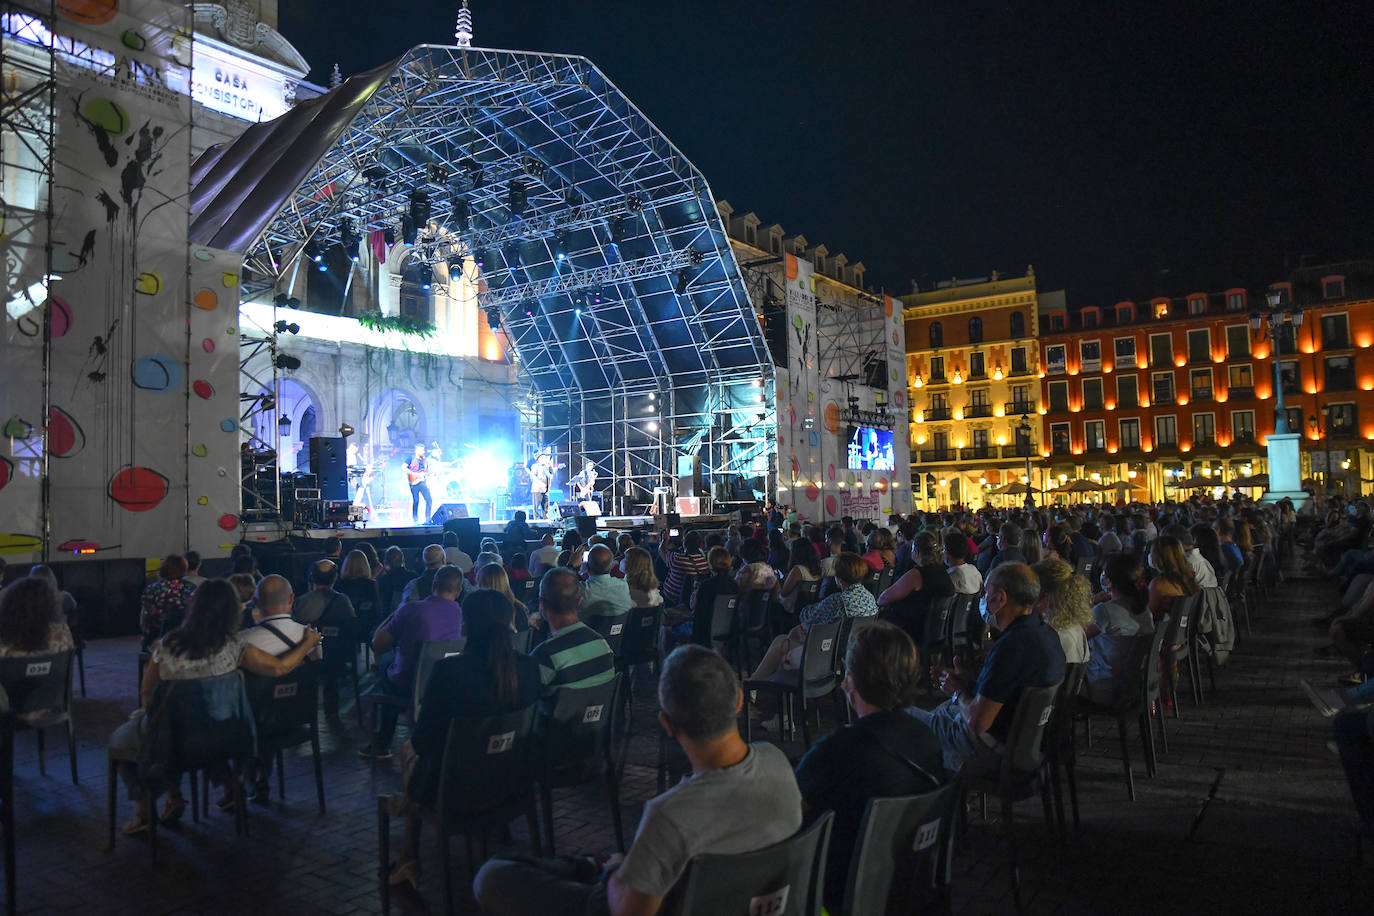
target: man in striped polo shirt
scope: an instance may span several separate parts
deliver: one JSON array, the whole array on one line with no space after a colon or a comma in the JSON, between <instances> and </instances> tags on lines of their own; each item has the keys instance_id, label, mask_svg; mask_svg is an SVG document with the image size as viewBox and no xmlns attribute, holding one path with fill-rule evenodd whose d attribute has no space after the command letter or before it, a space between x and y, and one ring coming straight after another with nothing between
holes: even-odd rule
<instances>
[{"instance_id":1,"label":"man in striped polo shirt","mask_svg":"<svg viewBox=\"0 0 1374 916\"><path fill-rule=\"evenodd\" d=\"M542 578L540 584L540 609L551 630L549 636L530 653L540 662L544 698L551 698L556 690L563 687L582 688L605 684L614 678L614 657L606 641L592 629L580 622L578 614L583 595L576 573L564 566L550 570Z\"/></svg>"}]
</instances>

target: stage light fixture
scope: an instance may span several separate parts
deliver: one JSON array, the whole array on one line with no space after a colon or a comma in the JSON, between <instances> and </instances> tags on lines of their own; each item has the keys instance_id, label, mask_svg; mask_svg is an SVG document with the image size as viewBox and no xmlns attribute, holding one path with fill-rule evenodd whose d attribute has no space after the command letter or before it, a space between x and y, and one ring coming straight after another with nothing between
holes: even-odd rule
<instances>
[{"instance_id":1,"label":"stage light fixture","mask_svg":"<svg viewBox=\"0 0 1374 916\"><path fill-rule=\"evenodd\" d=\"M504 259L508 268L513 269L522 266L522 258L519 244L515 242L511 242L504 247L503 252Z\"/></svg>"},{"instance_id":2,"label":"stage light fixture","mask_svg":"<svg viewBox=\"0 0 1374 916\"><path fill-rule=\"evenodd\" d=\"M639 213L642 209L642 201L635 195L631 194L626 196L626 208L631 213Z\"/></svg>"},{"instance_id":3,"label":"stage light fixture","mask_svg":"<svg viewBox=\"0 0 1374 916\"><path fill-rule=\"evenodd\" d=\"M355 428L346 423L342 423L338 431L341 437L347 438L355 433Z\"/></svg>"},{"instance_id":4,"label":"stage light fixture","mask_svg":"<svg viewBox=\"0 0 1374 916\"><path fill-rule=\"evenodd\" d=\"M461 276L464 268L464 260L459 256L454 256L447 259L447 265L449 273L451 279Z\"/></svg>"},{"instance_id":5,"label":"stage light fixture","mask_svg":"<svg viewBox=\"0 0 1374 916\"><path fill-rule=\"evenodd\" d=\"M378 163L363 170L363 175L369 182L375 186L384 186L389 173L385 167Z\"/></svg>"},{"instance_id":6,"label":"stage light fixture","mask_svg":"<svg viewBox=\"0 0 1374 916\"><path fill-rule=\"evenodd\" d=\"M359 260L359 247L361 239L354 230L354 224L352 218L345 217L340 220L339 243L344 249L350 259L355 262Z\"/></svg>"},{"instance_id":7,"label":"stage light fixture","mask_svg":"<svg viewBox=\"0 0 1374 916\"><path fill-rule=\"evenodd\" d=\"M409 198L409 215L413 224L417 227L427 225L431 215L431 205L427 194L422 191L412 191Z\"/></svg>"},{"instance_id":8,"label":"stage light fixture","mask_svg":"<svg viewBox=\"0 0 1374 916\"><path fill-rule=\"evenodd\" d=\"M313 237L304 244L304 253L314 262L319 263L322 259L322 254L319 247Z\"/></svg>"},{"instance_id":9,"label":"stage light fixture","mask_svg":"<svg viewBox=\"0 0 1374 916\"><path fill-rule=\"evenodd\" d=\"M401 224L401 237L404 244L413 246L416 242L418 234L415 221L408 215L402 217Z\"/></svg>"},{"instance_id":10,"label":"stage light fixture","mask_svg":"<svg viewBox=\"0 0 1374 916\"><path fill-rule=\"evenodd\" d=\"M485 312L488 324L490 328L493 332L498 331L501 323L501 313L499 307L493 305L486 308Z\"/></svg>"},{"instance_id":11,"label":"stage light fixture","mask_svg":"<svg viewBox=\"0 0 1374 916\"><path fill-rule=\"evenodd\" d=\"M689 263L694 266L699 266L704 261L704 253L694 248L689 248L688 253Z\"/></svg>"},{"instance_id":12,"label":"stage light fixture","mask_svg":"<svg viewBox=\"0 0 1374 916\"><path fill-rule=\"evenodd\" d=\"M459 232L468 232L470 225L470 208L466 199L462 197L455 197L452 203L452 216Z\"/></svg>"},{"instance_id":13,"label":"stage light fixture","mask_svg":"<svg viewBox=\"0 0 1374 916\"><path fill-rule=\"evenodd\" d=\"M300 359L289 354L282 353L277 355L275 362L276 368L289 371L296 370L301 367L301 363Z\"/></svg>"},{"instance_id":14,"label":"stage light fixture","mask_svg":"<svg viewBox=\"0 0 1374 916\"><path fill-rule=\"evenodd\" d=\"M290 297L283 293L277 293L274 298L274 305L278 308L285 308L298 309L300 306L300 300L296 297Z\"/></svg>"},{"instance_id":15,"label":"stage light fixture","mask_svg":"<svg viewBox=\"0 0 1374 916\"><path fill-rule=\"evenodd\" d=\"M602 288L599 287L594 290L593 295L593 303L599 304L603 302L602 293Z\"/></svg>"},{"instance_id":16,"label":"stage light fixture","mask_svg":"<svg viewBox=\"0 0 1374 916\"><path fill-rule=\"evenodd\" d=\"M383 229L383 238L384 244L388 247L394 246L396 242L396 232L394 228L390 226L388 226Z\"/></svg>"},{"instance_id":17,"label":"stage light fixture","mask_svg":"<svg viewBox=\"0 0 1374 916\"><path fill-rule=\"evenodd\" d=\"M557 260L564 260L567 255L567 243L569 234L567 230L560 230L555 233L553 243L553 250Z\"/></svg>"},{"instance_id":18,"label":"stage light fixture","mask_svg":"<svg viewBox=\"0 0 1374 916\"><path fill-rule=\"evenodd\" d=\"M429 183L441 186L447 185L450 177L450 173L448 168L442 164L438 163L427 163L426 168L426 179Z\"/></svg>"},{"instance_id":19,"label":"stage light fixture","mask_svg":"<svg viewBox=\"0 0 1374 916\"><path fill-rule=\"evenodd\" d=\"M486 255L484 249L477 249L472 252L472 257L474 262L479 269L484 267Z\"/></svg>"},{"instance_id":20,"label":"stage light fixture","mask_svg":"<svg viewBox=\"0 0 1374 916\"><path fill-rule=\"evenodd\" d=\"M690 280L689 272L686 268L678 269L676 287L675 291L677 295L682 296L686 294Z\"/></svg>"},{"instance_id":21,"label":"stage light fixture","mask_svg":"<svg viewBox=\"0 0 1374 916\"><path fill-rule=\"evenodd\" d=\"M283 334L288 333L292 335L298 334L300 330L300 325L294 322L289 323L285 320L277 320L274 325L274 329L277 334Z\"/></svg>"},{"instance_id":22,"label":"stage light fixture","mask_svg":"<svg viewBox=\"0 0 1374 916\"><path fill-rule=\"evenodd\" d=\"M512 216L520 217L524 214L527 204L527 190L525 184L519 181L511 181L508 187L507 206Z\"/></svg>"},{"instance_id":23,"label":"stage light fixture","mask_svg":"<svg viewBox=\"0 0 1374 916\"><path fill-rule=\"evenodd\" d=\"M544 163L535 157L531 156L525 156L523 162L523 167L526 174L536 179L542 178L546 168Z\"/></svg>"},{"instance_id":24,"label":"stage light fixture","mask_svg":"<svg viewBox=\"0 0 1374 916\"><path fill-rule=\"evenodd\" d=\"M624 240L626 234L624 217L617 216L612 218L609 224L611 240L614 245Z\"/></svg>"}]
</instances>

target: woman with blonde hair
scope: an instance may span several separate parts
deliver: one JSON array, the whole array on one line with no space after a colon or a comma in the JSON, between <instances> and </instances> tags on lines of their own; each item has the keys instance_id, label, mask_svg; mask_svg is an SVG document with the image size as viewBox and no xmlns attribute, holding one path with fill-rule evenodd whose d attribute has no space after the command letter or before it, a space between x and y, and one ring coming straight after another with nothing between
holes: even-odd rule
<instances>
[{"instance_id":1,"label":"woman with blonde hair","mask_svg":"<svg viewBox=\"0 0 1374 916\"><path fill-rule=\"evenodd\" d=\"M1200 590L1197 580L1185 557L1181 543L1176 537L1161 534L1151 545L1148 552L1148 562L1156 574L1150 581L1148 590L1149 598L1148 605L1153 619L1157 623L1168 613L1174 598L1195 594Z\"/></svg>"},{"instance_id":2,"label":"woman with blonde hair","mask_svg":"<svg viewBox=\"0 0 1374 916\"><path fill-rule=\"evenodd\" d=\"M500 563L489 563L476 569L476 584L478 588L490 588L502 594L509 599L515 610L513 621L514 629L518 632L529 628L530 624L528 608L515 597L511 588L508 574Z\"/></svg>"},{"instance_id":3,"label":"woman with blonde hair","mask_svg":"<svg viewBox=\"0 0 1374 916\"><path fill-rule=\"evenodd\" d=\"M659 591L660 584L654 572L652 555L643 548L632 546L625 551L624 564L625 579L629 589L633 607L657 607L663 604L663 599Z\"/></svg>"},{"instance_id":4,"label":"woman with blonde hair","mask_svg":"<svg viewBox=\"0 0 1374 916\"><path fill-rule=\"evenodd\" d=\"M1086 580L1075 574L1073 567L1061 559L1046 559L1032 565L1040 584L1038 608L1044 619L1055 631L1059 637L1066 662L1071 664L1087 662L1089 655L1086 628L1093 623L1090 588Z\"/></svg>"},{"instance_id":5,"label":"woman with blonde hair","mask_svg":"<svg viewBox=\"0 0 1374 916\"><path fill-rule=\"evenodd\" d=\"M1029 527L1022 531L1017 547L1025 558L1026 563L1033 566L1042 559L1044 551L1041 537L1035 528Z\"/></svg>"},{"instance_id":6,"label":"woman with blonde hair","mask_svg":"<svg viewBox=\"0 0 1374 916\"><path fill-rule=\"evenodd\" d=\"M371 633L385 616L379 586L373 575L373 569L365 553L355 548L349 552L343 561L336 589L348 598L359 621L360 633Z\"/></svg>"}]
</instances>

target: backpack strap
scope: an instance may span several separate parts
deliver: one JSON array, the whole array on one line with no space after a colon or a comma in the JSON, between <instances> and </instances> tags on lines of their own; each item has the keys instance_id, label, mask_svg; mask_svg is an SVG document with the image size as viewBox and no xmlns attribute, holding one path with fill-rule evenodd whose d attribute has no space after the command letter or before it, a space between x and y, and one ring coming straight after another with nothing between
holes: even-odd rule
<instances>
[{"instance_id":1,"label":"backpack strap","mask_svg":"<svg viewBox=\"0 0 1374 916\"><path fill-rule=\"evenodd\" d=\"M930 782L932 786L937 788L943 785L942 781L905 755L892 748L884 742L882 738L869 729L859 729L862 733L867 735L883 752L903 763ZM854 724L848 727L856 727Z\"/></svg>"},{"instance_id":2,"label":"backpack strap","mask_svg":"<svg viewBox=\"0 0 1374 916\"><path fill-rule=\"evenodd\" d=\"M267 630L279 638L282 642L286 644L289 650L296 649L299 643L290 639L274 625L266 621L261 621L257 626Z\"/></svg>"}]
</instances>

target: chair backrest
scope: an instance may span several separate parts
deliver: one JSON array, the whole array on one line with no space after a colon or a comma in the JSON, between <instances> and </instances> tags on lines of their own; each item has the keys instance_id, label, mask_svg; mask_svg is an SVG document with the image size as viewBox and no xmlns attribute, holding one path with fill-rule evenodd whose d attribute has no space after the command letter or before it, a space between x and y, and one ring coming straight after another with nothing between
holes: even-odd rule
<instances>
[{"instance_id":1,"label":"chair backrest","mask_svg":"<svg viewBox=\"0 0 1374 916\"><path fill-rule=\"evenodd\" d=\"M802 581L796 586L794 606L798 610L816 602L820 593L821 579Z\"/></svg>"},{"instance_id":2,"label":"chair backrest","mask_svg":"<svg viewBox=\"0 0 1374 916\"><path fill-rule=\"evenodd\" d=\"M848 646L861 630L878 622L880 618L876 616L867 616L863 617L847 617L841 618L842 622L839 639L834 652L834 670L837 676L843 675Z\"/></svg>"},{"instance_id":3,"label":"chair backrest","mask_svg":"<svg viewBox=\"0 0 1374 916\"><path fill-rule=\"evenodd\" d=\"M625 631L630 615L626 614L611 616L595 615L583 618L582 622L599 634L607 643L614 655L619 656Z\"/></svg>"},{"instance_id":4,"label":"chair backrest","mask_svg":"<svg viewBox=\"0 0 1374 916\"><path fill-rule=\"evenodd\" d=\"M704 854L693 857L687 864L680 916L722 916L727 913L754 916L818 916L821 904L823 867L827 855L833 812L826 811L813 823L790 838L756 851L736 854Z\"/></svg>"},{"instance_id":5,"label":"chair backrest","mask_svg":"<svg viewBox=\"0 0 1374 916\"><path fill-rule=\"evenodd\" d=\"M658 658L658 641L662 618L662 606L645 608L632 608L628 614L622 638L618 660L625 664L645 664Z\"/></svg>"},{"instance_id":6,"label":"chair backrest","mask_svg":"<svg viewBox=\"0 0 1374 916\"><path fill-rule=\"evenodd\" d=\"M139 756L140 781L153 784L173 774L200 770L228 759L248 760L254 753L254 724L241 670L221 676L198 679L161 681L148 705L150 719Z\"/></svg>"},{"instance_id":7,"label":"chair backrest","mask_svg":"<svg viewBox=\"0 0 1374 916\"><path fill-rule=\"evenodd\" d=\"M711 622L710 634L713 642L727 640L734 634L738 604L738 596L733 594L715 596Z\"/></svg>"},{"instance_id":8,"label":"chair backrest","mask_svg":"<svg viewBox=\"0 0 1374 916\"><path fill-rule=\"evenodd\" d=\"M538 609L540 576L531 578L518 583L519 589L516 593L519 600L529 609Z\"/></svg>"},{"instance_id":9,"label":"chair backrest","mask_svg":"<svg viewBox=\"0 0 1374 916\"><path fill-rule=\"evenodd\" d=\"M870 799L861 823L854 852L851 858L843 913L870 916L897 916L924 911L921 906L923 899L937 895L945 884L943 864L952 850L957 794L956 786L952 783L920 795Z\"/></svg>"},{"instance_id":10,"label":"chair backrest","mask_svg":"<svg viewBox=\"0 0 1374 916\"><path fill-rule=\"evenodd\" d=\"M838 618L828 623L814 625L808 629L803 649L801 670L804 683L810 684L827 680L834 676L835 666L834 658L839 649L841 629L844 623L844 618Z\"/></svg>"},{"instance_id":11,"label":"chair backrest","mask_svg":"<svg viewBox=\"0 0 1374 916\"><path fill-rule=\"evenodd\" d=\"M757 589L750 592L745 602L742 626L746 631L758 632L766 628L769 622L769 606L770 592L765 590Z\"/></svg>"},{"instance_id":12,"label":"chair backrest","mask_svg":"<svg viewBox=\"0 0 1374 916\"><path fill-rule=\"evenodd\" d=\"M293 671L278 678L265 677L244 672L244 685L253 713L259 742L271 742L274 738L291 734L315 723L317 714L319 671L320 663L307 662L300 665Z\"/></svg>"},{"instance_id":13,"label":"chair backrest","mask_svg":"<svg viewBox=\"0 0 1374 916\"><path fill-rule=\"evenodd\" d=\"M949 622L948 633L951 652L970 644L971 638L969 631L971 618L978 596L960 593L954 596Z\"/></svg>"},{"instance_id":14,"label":"chair backrest","mask_svg":"<svg viewBox=\"0 0 1374 916\"><path fill-rule=\"evenodd\" d=\"M872 593L875 598L880 594L883 589L882 582L882 571L869 571L865 576L863 580L864 586Z\"/></svg>"},{"instance_id":15,"label":"chair backrest","mask_svg":"<svg viewBox=\"0 0 1374 916\"><path fill-rule=\"evenodd\" d=\"M1145 702L1159 693L1160 670L1159 661L1166 636L1171 624L1172 617L1167 614L1156 625L1154 634L1147 640L1142 637L1140 641L1148 646L1144 658L1141 662L1142 667L1140 676L1144 691L1143 695Z\"/></svg>"},{"instance_id":16,"label":"chair backrest","mask_svg":"<svg viewBox=\"0 0 1374 916\"><path fill-rule=\"evenodd\" d=\"M931 652L943 648L943 643L947 642L952 610L956 597L951 595L938 597L931 600L924 622L921 647L928 657Z\"/></svg>"},{"instance_id":17,"label":"chair backrest","mask_svg":"<svg viewBox=\"0 0 1374 916\"><path fill-rule=\"evenodd\" d=\"M1038 771L1043 762L1043 737L1045 729L1053 715L1054 704L1062 682L1044 687L1022 687L1009 729L1003 761L1003 777L1029 774Z\"/></svg>"},{"instance_id":18,"label":"chair backrest","mask_svg":"<svg viewBox=\"0 0 1374 916\"><path fill-rule=\"evenodd\" d=\"M619 675L604 684L582 688L561 687L555 691L552 708L547 714L540 716L537 743L544 773L550 774L554 772L588 774L597 771L608 750L616 701L623 675Z\"/></svg>"},{"instance_id":19,"label":"chair backrest","mask_svg":"<svg viewBox=\"0 0 1374 916\"><path fill-rule=\"evenodd\" d=\"M1073 740L1073 722L1076 706L1076 699L1086 672L1086 663L1066 663L1064 676L1054 702L1052 715L1046 726L1044 737L1044 748L1050 752L1062 747L1069 746Z\"/></svg>"},{"instance_id":20,"label":"chair backrest","mask_svg":"<svg viewBox=\"0 0 1374 916\"><path fill-rule=\"evenodd\" d=\"M351 618L325 623L319 626L322 639L320 644L324 663L331 668L350 666L354 664L360 639L358 618Z\"/></svg>"},{"instance_id":21,"label":"chair backrest","mask_svg":"<svg viewBox=\"0 0 1374 916\"><path fill-rule=\"evenodd\" d=\"M512 644L516 652L520 654L528 654L532 651L536 630L532 627L529 627L512 633Z\"/></svg>"},{"instance_id":22,"label":"chair backrest","mask_svg":"<svg viewBox=\"0 0 1374 916\"><path fill-rule=\"evenodd\" d=\"M0 659L0 683L8 699L8 712L14 715L51 710L69 711L71 702L73 649L49 655L16 657Z\"/></svg>"},{"instance_id":23,"label":"chair backrest","mask_svg":"<svg viewBox=\"0 0 1374 916\"><path fill-rule=\"evenodd\" d=\"M435 807L446 825L457 823L478 813L507 806L511 800L532 792L532 760L537 703L501 716L455 719L450 721L442 760L438 794Z\"/></svg>"},{"instance_id":24,"label":"chair backrest","mask_svg":"<svg viewBox=\"0 0 1374 916\"><path fill-rule=\"evenodd\" d=\"M417 718L428 679L435 664L441 659L462 654L466 640L436 640L423 643L416 664L413 688L413 710Z\"/></svg>"},{"instance_id":25,"label":"chair backrest","mask_svg":"<svg viewBox=\"0 0 1374 916\"><path fill-rule=\"evenodd\" d=\"M1196 612L1201 600L1201 591L1193 595L1179 596L1172 599L1169 614L1171 621L1163 642L1166 652L1176 646L1180 647L1179 652L1185 656L1192 630L1195 625Z\"/></svg>"}]
</instances>

